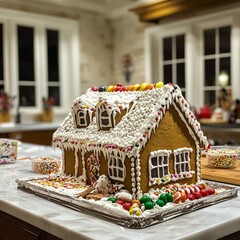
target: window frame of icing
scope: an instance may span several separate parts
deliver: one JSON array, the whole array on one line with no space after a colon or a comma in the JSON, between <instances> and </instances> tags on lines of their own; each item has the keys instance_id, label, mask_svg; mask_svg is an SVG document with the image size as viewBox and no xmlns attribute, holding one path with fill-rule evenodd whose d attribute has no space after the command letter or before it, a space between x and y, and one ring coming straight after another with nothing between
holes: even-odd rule
<instances>
[{"instance_id":1,"label":"window frame of icing","mask_svg":"<svg viewBox=\"0 0 240 240\"><path fill-rule=\"evenodd\" d=\"M108 174L109 178L110 178L117 181L124 182L126 177L126 168L124 162L125 159L124 159L120 156L117 154L111 153L108 159ZM122 177L119 176L120 171L122 171ZM114 168L116 172L116 176L114 176ZM119 166L119 162L121 162L122 166L122 167ZM116 165L113 164L115 159L116 163ZM110 173L110 169L112 173L111 175ZM112 165L111 163L112 161Z\"/></svg>"},{"instance_id":2,"label":"window frame of icing","mask_svg":"<svg viewBox=\"0 0 240 240\"><path fill-rule=\"evenodd\" d=\"M148 161L149 169L149 186L156 184L161 184L167 182L168 182L170 173L169 170L169 162L170 156L172 152L171 150L157 150L159 151L154 151L150 152ZM162 177L159 176L160 168L162 169L162 173L164 173L164 169L167 165L167 174L162 176ZM159 177L152 177L152 170L154 169L157 168L158 176ZM155 167L152 163L152 160L153 158L157 158L157 164ZM167 157L167 162L165 165L164 162L164 157ZM160 160L162 164L160 166ZM162 157L161 158L161 159L158 158Z\"/></svg>"},{"instance_id":3,"label":"window frame of icing","mask_svg":"<svg viewBox=\"0 0 240 240\"><path fill-rule=\"evenodd\" d=\"M88 126L89 124L87 120L87 117L88 109L81 109L81 108L77 110L76 113L76 127L79 128L83 128ZM84 122L82 125L81 120L82 118ZM83 116L78 115L81 114L82 112Z\"/></svg>"},{"instance_id":4,"label":"window frame of icing","mask_svg":"<svg viewBox=\"0 0 240 240\"><path fill-rule=\"evenodd\" d=\"M106 100L102 99L98 104L97 109L97 125L100 130L108 130L112 128L114 128L114 124L113 115L114 109L112 109L110 113L108 109L107 109L109 106L109 104L104 101ZM107 125L103 124L104 119L105 120L108 120L108 124ZM106 113L107 116L102 116L103 112L107 112ZM101 102L102 101L104 102Z\"/></svg>"},{"instance_id":5,"label":"window frame of icing","mask_svg":"<svg viewBox=\"0 0 240 240\"><path fill-rule=\"evenodd\" d=\"M80 93L79 80L80 73L78 64L79 54L79 32L78 23L76 20L60 18L58 17L32 13L16 10L10 10L0 9L0 21L4 26L3 36L4 52L4 79L3 83L5 92L11 92L12 95L17 97L16 105L18 105L19 99L19 90L20 86L34 86L35 90L35 106L20 106L20 113L24 113L22 117L22 122L34 121L37 114L41 113L43 108L42 103L42 97L48 97L48 87L59 87L60 99L60 106L53 106L54 110L54 120L58 120L58 118L62 118L62 114L65 114L69 112L69 107L74 99L78 97ZM18 44L17 26L21 26L33 28L34 33L33 40L34 80L36 81L21 81L21 85L20 85L19 80ZM58 45L59 49L58 53L59 67L59 82L49 82L48 76L47 47L46 30L56 30L59 34L59 40ZM16 114L17 110L15 107L11 114ZM71 79L70 85L68 81L64 81L64 79ZM75 75L71 75L73 71ZM67 93L71 91L71 95Z\"/></svg>"},{"instance_id":6,"label":"window frame of icing","mask_svg":"<svg viewBox=\"0 0 240 240\"><path fill-rule=\"evenodd\" d=\"M146 32L146 54L147 58L146 65L146 81L151 83L154 78L154 83L160 81L162 78L163 72L161 61L162 52L161 39L165 37L181 34L185 33L185 55L186 93L185 95L187 100L194 106L198 108L202 107L204 104L206 91L214 90L218 92L221 87L220 85L212 86L205 86L204 61L206 57L204 58L204 38L203 33L205 29L218 28L225 26L229 26L232 28L230 37L231 45L231 53L227 54L216 54L217 58L223 58L230 55L230 68L231 84L227 85L226 89L231 91L232 95L232 99L237 99L239 95L240 84L239 80L240 76L239 67L237 63L240 61L240 57L238 49L240 49L240 44L238 40L240 37L240 7L230 9L222 10L212 13L206 13L199 16L172 22L161 23L161 25L147 29ZM218 74L216 70L215 76L217 80ZM211 55L206 58L213 57ZM193 82L192 79L196 79Z\"/></svg>"},{"instance_id":7,"label":"window frame of icing","mask_svg":"<svg viewBox=\"0 0 240 240\"><path fill-rule=\"evenodd\" d=\"M190 173L191 171L190 161L191 161L190 155L193 150L192 148L178 148L180 149L173 150L174 162L174 168L175 174L183 174ZM186 157L186 152L187 154L187 160ZM188 171L185 169L188 168Z\"/></svg>"}]
</instances>

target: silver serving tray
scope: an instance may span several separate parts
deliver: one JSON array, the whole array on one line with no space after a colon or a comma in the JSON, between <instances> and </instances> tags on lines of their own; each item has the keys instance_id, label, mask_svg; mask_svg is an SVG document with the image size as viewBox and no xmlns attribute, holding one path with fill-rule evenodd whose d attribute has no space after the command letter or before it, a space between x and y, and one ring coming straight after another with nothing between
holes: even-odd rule
<instances>
[{"instance_id":1,"label":"silver serving tray","mask_svg":"<svg viewBox=\"0 0 240 240\"><path fill-rule=\"evenodd\" d=\"M101 218L110 220L115 223L129 228L143 228L157 224L176 217L196 210L205 207L222 202L228 200L237 196L239 188L235 186L219 183L207 181L204 182L210 187L217 188L225 189L223 191L217 194L212 195L201 198L197 200L190 201L184 202L186 203L177 204L173 207L169 208L162 208L156 212L149 210L147 214L145 214L138 216L129 215L128 211L121 211L116 207L108 203L105 205L101 205L97 203L98 201L91 200L87 200L87 199L69 196L50 191L42 187L33 185L28 181L36 179L26 179L22 180L16 179L18 189L30 192L54 202L59 204L96 217L96 216Z\"/></svg>"}]
</instances>

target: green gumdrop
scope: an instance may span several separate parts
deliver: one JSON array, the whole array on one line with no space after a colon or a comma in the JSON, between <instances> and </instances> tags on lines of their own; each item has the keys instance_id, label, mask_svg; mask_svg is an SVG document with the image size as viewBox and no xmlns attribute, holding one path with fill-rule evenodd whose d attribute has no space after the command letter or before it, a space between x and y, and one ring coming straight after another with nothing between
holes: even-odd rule
<instances>
[{"instance_id":1,"label":"green gumdrop","mask_svg":"<svg viewBox=\"0 0 240 240\"><path fill-rule=\"evenodd\" d=\"M161 207L162 207L166 204L165 203L163 200L159 199L156 201L156 204L160 206Z\"/></svg>"},{"instance_id":2,"label":"green gumdrop","mask_svg":"<svg viewBox=\"0 0 240 240\"><path fill-rule=\"evenodd\" d=\"M159 200L161 200L165 202L166 205L167 201L167 197L166 194L161 194L159 198Z\"/></svg>"},{"instance_id":3,"label":"green gumdrop","mask_svg":"<svg viewBox=\"0 0 240 240\"><path fill-rule=\"evenodd\" d=\"M152 202L152 199L148 196L144 196L140 198L140 203Z\"/></svg>"},{"instance_id":4,"label":"green gumdrop","mask_svg":"<svg viewBox=\"0 0 240 240\"><path fill-rule=\"evenodd\" d=\"M168 202L173 202L173 195L170 193L166 193L167 201Z\"/></svg>"},{"instance_id":5,"label":"green gumdrop","mask_svg":"<svg viewBox=\"0 0 240 240\"><path fill-rule=\"evenodd\" d=\"M110 202L114 203L116 202L116 198L112 197L110 197L106 200L108 201L112 201Z\"/></svg>"},{"instance_id":6,"label":"green gumdrop","mask_svg":"<svg viewBox=\"0 0 240 240\"><path fill-rule=\"evenodd\" d=\"M144 204L146 209L153 209L154 207L154 203L151 201L146 202Z\"/></svg>"}]
</instances>

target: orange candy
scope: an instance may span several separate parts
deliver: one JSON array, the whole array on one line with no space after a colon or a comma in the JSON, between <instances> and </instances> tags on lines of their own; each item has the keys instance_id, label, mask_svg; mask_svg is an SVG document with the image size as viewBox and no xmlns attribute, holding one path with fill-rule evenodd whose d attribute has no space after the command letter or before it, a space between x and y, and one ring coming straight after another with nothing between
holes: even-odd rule
<instances>
[{"instance_id":1,"label":"orange candy","mask_svg":"<svg viewBox=\"0 0 240 240\"><path fill-rule=\"evenodd\" d=\"M135 199L131 201L132 206L134 203L137 203L140 208L141 204L139 200Z\"/></svg>"},{"instance_id":2,"label":"orange candy","mask_svg":"<svg viewBox=\"0 0 240 240\"><path fill-rule=\"evenodd\" d=\"M145 89L146 90L151 90L154 86L154 84L148 84Z\"/></svg>"},{"instance_id":3,"label":"orange candy","mask_svg":"<svg viewBox=\"0 0 240 240\"><path fill-rule=\"evenodd\" d=\"M129 91L133 91L134 86L132 85L128 85L130 86L126 86L128 90Z\"/></svg>"},{"instance_id":4,"label":"orange candy","mask_svg":"<svg viewBox=\"0 0 240 240\"><path fill-rule=\"evenodd\" d=\"M175 192L173 198L173 202L177 204L180 203L182 203L186 201L187 197L185 193L186 192L181 192L177 191L179 192Z\"/></svg>"}]
</instances>

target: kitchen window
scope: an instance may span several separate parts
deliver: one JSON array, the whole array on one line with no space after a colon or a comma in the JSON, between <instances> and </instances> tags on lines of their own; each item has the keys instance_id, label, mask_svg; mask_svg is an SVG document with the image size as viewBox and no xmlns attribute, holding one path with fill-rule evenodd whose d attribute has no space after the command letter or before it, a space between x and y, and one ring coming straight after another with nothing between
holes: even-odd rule
<instances>
[{"instance_id":1,"label":"kitchen window","mask_svg":"<svg viewBox=\"0 0 240 240\"><path fill-rule=\"evenodd\" d=\"M1 8L0 13L0 88L12 96L16 96L12 113L16 113L16 106L20 105L20 112L25 113L30 117L40 113L43 108L43 98L47 99L54 98L54 114L59 116L67 113L74 99L79 96L80 92L79 81L79 47L78 22L73 20L16 11L6 11Z\"/></svg>"},{"instance_id":2,"label":"kitchen window","mask_svg":"<svg viewBox=\"0 0 240 240\"><path fill-rule=\"evenodd\" d=\"M163 77L162 79L164 83L168 83L170 82L176 84L178 84L184 94L185 90L185 37L184 33L179 35L166 37L162 38L162 54L163 52L162 59L161 64L162 64L161 68L163 73Z\"/></svg>"},{"instance_id":3,"label":"kitchen window","mask_svg":"<svg viewBox=\"0 0 240 240\"><path fill-rule=\"evenodd\" d=\"M176 83L180 86L188 102L195 107L199 108L207 104L214 108L220 106L220 98L221 94L227 94L231 96L233 100L239 98L240 92L240 73L238 64L240 61L240 8L231 10L223 11L217 13L204 15L190 19L169 23L160 23L159 26L150 28L146 30L146 50L147 54L146 71L146 78L148 82L156 82L160 81Z\"/></svg>"}]
</instances>

